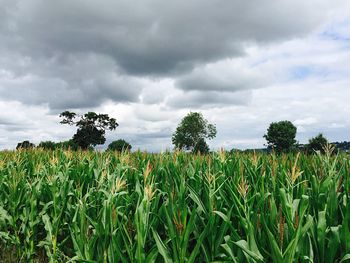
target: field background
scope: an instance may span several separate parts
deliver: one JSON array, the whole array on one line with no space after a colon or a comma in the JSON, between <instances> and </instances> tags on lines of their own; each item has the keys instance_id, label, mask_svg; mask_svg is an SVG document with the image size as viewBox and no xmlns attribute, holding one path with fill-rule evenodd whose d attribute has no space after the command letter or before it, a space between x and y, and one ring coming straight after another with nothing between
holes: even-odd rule
<instances>
[{"instance_id":1,"label":"field background","mask_svg":"<svg viewBox=\"0 0 350 263\"><path fill-rule=\"evenodd\" d=\"M233 153L219 152L204 156L181 153L148 154L140 152L119 154L111 152L100 153L96 152L46 151L0 151L0 261L5 262L221 262L332 262L347 261L350 257L350 216L349 189L350 158L347 154L334 155L329 151L324 155L290 154L286 155Z\"/></svg>"}]
</instances>

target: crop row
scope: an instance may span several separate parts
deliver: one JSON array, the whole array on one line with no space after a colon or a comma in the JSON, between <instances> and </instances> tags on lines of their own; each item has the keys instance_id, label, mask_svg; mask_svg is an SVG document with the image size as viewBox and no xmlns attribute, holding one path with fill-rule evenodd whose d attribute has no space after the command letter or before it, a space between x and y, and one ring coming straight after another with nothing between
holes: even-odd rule
<instances>
[{"instance_id":1,"label":"crop row","mask_svg":"<svg viewBox=\"0 0 350 263\"><path fill-rule=\"evenodd\" d=\"M350 206L349 202L350 188L350 157L344 154L334 156L329 151L324 155L307 156L300 154L279 155L232 153L220 152L204 156L178 152L172 153L150 154L139 152L134 153L49 151L33 150L34 151L0 152L0 261L5 262L332 262L347 261L350 257Z\"/></svg>"}]
</instances>

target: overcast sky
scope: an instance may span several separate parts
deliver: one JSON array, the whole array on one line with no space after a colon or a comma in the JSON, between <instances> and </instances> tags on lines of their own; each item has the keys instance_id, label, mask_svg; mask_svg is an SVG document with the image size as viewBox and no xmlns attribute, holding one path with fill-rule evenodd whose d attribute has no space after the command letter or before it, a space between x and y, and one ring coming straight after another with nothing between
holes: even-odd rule
<instances>
[{"instance_id":1,"label":"overcast sky","mask_svg":"<svg viewBox=\"0 0 350 263\"><path fill-rule=\"evenodd\" d=\"M120 138L130 141L134 149L157 151L171 148L171 136L180 120L190 111L200 111L211 122L216 124L218 132L217 137L209 143L211 147L240 148L264 147L263 136L270 122L289 119L298 127L298 141L303 144L311 137L321 132L332 141L350 140L350 1L341 0L271 0L267 1L225 0L179 0L175 1L155 0L132 1L128 0L0 0L0 149L13 149L19 141L29 140L35 143L45 140L61 141L71 138L75 131L74 127L66 127L59 124L58 114L66 109L81 113L92 111L111 114L120 124L116 131L107 133L107 142Z\"/></svg>"}]
</instances>

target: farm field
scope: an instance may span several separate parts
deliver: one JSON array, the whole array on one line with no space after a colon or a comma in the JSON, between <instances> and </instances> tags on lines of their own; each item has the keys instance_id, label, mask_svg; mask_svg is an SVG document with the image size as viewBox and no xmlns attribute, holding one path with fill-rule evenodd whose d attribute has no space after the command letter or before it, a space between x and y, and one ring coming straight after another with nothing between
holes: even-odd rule
<instances>
[{"instance_id":1,"label":"farm field","mask_svg":"<svg viewBox=\"0 0 350 263\"><path fill-rule=\"evenodd\" d=\"M31 150L27 151L0 151L0 262L341 262L350 260L350 177L350 156L345 154L306 155L302 154L279 155L218 152L204 156L177 152L173 153L149 154L140 152L130 153Z\"/></svg>"}]
</instances>

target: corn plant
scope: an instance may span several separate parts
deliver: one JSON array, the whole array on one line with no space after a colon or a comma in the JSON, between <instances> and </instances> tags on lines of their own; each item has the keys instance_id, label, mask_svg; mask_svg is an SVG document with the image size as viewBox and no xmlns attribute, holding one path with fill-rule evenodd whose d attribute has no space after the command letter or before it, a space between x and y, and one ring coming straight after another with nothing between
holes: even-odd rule
<instances>
[{"instance_id":1,"label":"corn plant","mask_svg":"<svg viewBox=\"0 0 350 263\"><path fill-rule=\"evenodd\" d=\"M349 201L350 187L350 157L344 153L336 154L327 148L325 154L308 155L295 153L281 155L257 153L229 153L222 150L208 155L197 155L180 152L152 154L143 152L123 153L104 152L23 150L0 152L0 262L209 262L350 262L350 205Z\"/></svg>"}]
</instances>

